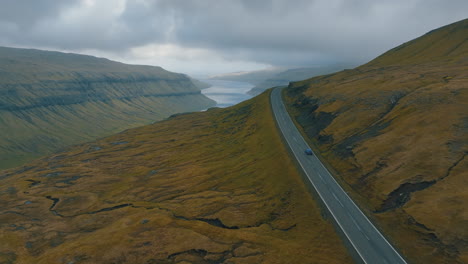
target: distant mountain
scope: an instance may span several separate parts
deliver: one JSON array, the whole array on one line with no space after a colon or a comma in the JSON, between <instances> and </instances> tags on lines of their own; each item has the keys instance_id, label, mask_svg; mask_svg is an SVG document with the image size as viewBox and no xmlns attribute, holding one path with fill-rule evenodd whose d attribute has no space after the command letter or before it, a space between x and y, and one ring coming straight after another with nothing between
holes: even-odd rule
<instances>
[{"instance_id":1,"label":"distant mountain","mask_svg":"<svg viewBox=\"0 0 468 264\"><path fill-rule=\"evenodd\" d=\"M312 142L346 185L348 192L360 201L389 237L413 263L468 263L468 205L467 201L468 193L468 88L468 19L432 31L416 39L394 48L370 62L357 68L290 84L285 93L292 113Z\"/></svg>"},{"instance_id":2,"label":"distant mountain","mask_svg":"<svg viewBox=\"0 0 468 264\"><path fill-rule=\"evenodd\" d=\"M237 72L218 75L210 77L210 79L234 81L247 82L256 86L247 93L250 95L255 96L261 93L265 90L272 87L286 85L292 81L297 81L306 79L320 75L332 73L347 68L345 65L331 65L327 66L321 66L306 68L287 69L281 68L276 68L247 72Z\"/></svg>"},{"instance_id":3,"label":"distant mountain","mask_svg":"<svg viewBox=\"0 0 468 264\"><path fill-rule=\"evenodd\" d=\"M256 85L262 82L267 79L268 79L281 72L285 70L281 68L271 68L267 69L254 71L239 72L229 73L212 76L208 79L223 80L232 81L247 82Z\"/></svg>"},{"instance_id":4,"label":"distant mountain","mask_svg":"<svg viewBox=\"0 0 468 264\"><path fill-rule=\"evenodd\" d=\"M201 89L206 89L212 86L212 85L207 83L194 78L190 78L192 82L198 89L203 90Z\"/></svg>"},{"instance_id":5,"label":"distant mountain","mask_svg":"<svg viewBox=\"0 0 468 264\"><path fill-rule=\"evenodd\" d=\"M290 70L283 71L272 76L267 79L260 82L256 84L256 86L249 91L248 94L255 96L261 93L265 90L269 88L278 86L287 85L289 82L302 80L314 77L320 75L332 73L347 68L343 65L334 65L332 66L328 66L308 68L288 69Z\"/></svg>"},{"instance_id":6,"label":"distant mountain","mask_svg":"<svg viewBox=\"0 0 468 264\"><path fill-rule=\"evenodd\" d=\"M0 47L0 169L15 166L68 145L83 142L165 118L175 113L202 110L214 105L214 101L205 97L186 75L169 72L159 67L130 65L90 56L37 50Z\"/></svg>"}]
</instances>

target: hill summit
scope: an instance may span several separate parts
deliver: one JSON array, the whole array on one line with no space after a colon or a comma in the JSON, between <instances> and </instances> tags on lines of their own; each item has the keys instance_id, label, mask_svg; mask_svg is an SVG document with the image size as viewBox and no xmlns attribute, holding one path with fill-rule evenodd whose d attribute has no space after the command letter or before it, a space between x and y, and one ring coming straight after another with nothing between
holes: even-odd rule
<instances>
[{"instance_id":1,"label":"hill summit","mask_svg":"<svg viewBox=\"0 0 468 264\"><path fill-rule=\"evenodd\" d=\"M368 63L364 66L376 67L377 66L404 65L410 64L433 63L468 63L468 19L467 19L433 30L416 39L403 44L387 52Z\"/></svg>"}]
</instances>

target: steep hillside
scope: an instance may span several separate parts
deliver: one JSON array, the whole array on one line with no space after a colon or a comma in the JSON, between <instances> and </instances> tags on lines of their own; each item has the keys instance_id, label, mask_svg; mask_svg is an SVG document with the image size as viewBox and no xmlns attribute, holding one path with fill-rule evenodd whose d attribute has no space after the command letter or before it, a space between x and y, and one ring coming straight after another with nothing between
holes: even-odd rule
<instances>
[{"instance_id":1,"label":"steep hillside","mask_svg":"<svg viewBox=\"0 0 468 264\"><path fill-rule=\"evenodd\" d=\"M200 94L200 90L193 84L187 76L166 71L159 67L129 65L89 56L34 50L5 48L0 48L0 169L16 166L67 145L79 143L121 131L128 128L150 123L167 117L173 113L202 110L214 105L213 101Z\"/></svg>"},{"instance_id":2,"label":"steep hillside","mask_svg":"<svg viewBox=\"0 0 468 264\"><path fill-rule=\"evenodd\" d=\"M468 56L468 20L464 20L430 32L423 36L393 49L372 61L358 68L291 84L286 92L291 111L306 134L351 192L358 199L390 237L414 263L468 263L468 162Z\"/></svg>"},{"instance_id":3,"label":"steep hillside","mask_svg":"<svg viewBox=\"0 0 468 264\"><path fill-rule=\"evenodd\" d=\"M273 87L286 85L290 82L294 81L298 81L311 78L320 75L332 73L346 68L345 66L335 65L333 66L326 66L322 67L306 68L290 69L276 74L256 84L256 86L249 91L248 94L255 96L261 93L267 89Z\"/></svg>"},{"instance_id":4,"label":"steep hillside","mask_svg":"<svg viewBox=\"0 0 468 264\"><path fill-rule=\"evenodd\" d=\"M179 115L158 123L131 130L87 144L74 147L65 152L38 160L24 167L0 172L0 263L241 263L351 263L351 259L330 223L323 219L318 207L307 191L278 134L270 109L268 92L258 97L230 108L210 110L206 112Z\"/></svg>"},{"instance_id":5,"label":"steep hillside","mask_svg":"<svg viewBox=\"0 0 468 264\"><path fill-rule=\"evenodd\" d=\"M468 60L468 44L466 32L468 31L468 24L467 19L459 22L434 30L417 39L408 42L389 51L370 62L366 66L373 67L399 65L432 64L436 67L442 64L466 64Z\"/></svg>"}]
</instances>

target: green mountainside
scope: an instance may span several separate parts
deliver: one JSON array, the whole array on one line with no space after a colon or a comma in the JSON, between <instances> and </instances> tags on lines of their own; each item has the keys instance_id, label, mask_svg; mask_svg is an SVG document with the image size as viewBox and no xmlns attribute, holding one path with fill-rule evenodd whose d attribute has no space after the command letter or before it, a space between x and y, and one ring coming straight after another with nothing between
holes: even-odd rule
<instances>
[{"instance_id":1,"label":"green mountainside","mask_svg":"<svg viewBox=\"0 0 468 264\"><path fill-rule=\"evenodd\" d=\"M468 152L468 19L432 31L421 37L393 49L363 66L290 84L285 93L292 114L302 127L304 132L329 164L337 173L349 192L357 199L409 259L413 263L468 263L468 160L466 156Z\"/></svg>"},{"instance_id":2,"label":"green mountainside","mask_svg":"<svg viewBox=\"0 0 468 264\"><path fill-rule=\"evenodd\" d=\"M45 51L0 47L0 169L12 167L72 144L83 142L114 133L133 127L150 123L167 117L175 113L202 110L214 105L213 101L205 97L186 75L169 72L159 67L147 66L129 65L91 56Z\"/></svg>"}]
</instances>

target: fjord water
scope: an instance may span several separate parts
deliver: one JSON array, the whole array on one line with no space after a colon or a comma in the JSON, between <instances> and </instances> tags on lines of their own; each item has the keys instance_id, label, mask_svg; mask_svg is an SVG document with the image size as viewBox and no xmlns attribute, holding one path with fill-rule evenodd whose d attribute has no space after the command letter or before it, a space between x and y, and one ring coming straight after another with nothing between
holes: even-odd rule
<instances>
[{"instance_id":1,"label":"fjord water","mask_svg":"<svg viewBox=\"0 0 468 264\"><path fill-rule=\"evenodd\" d=\"M217 101L217 107L223 107L221 108L232 106L253 97L246 93L255 86L251 84L246 82L231 81L219 80L204 80L202 81L212 85L211 87L202 90L202 94L213 100Z\"/></svg>"}]
</instances>

